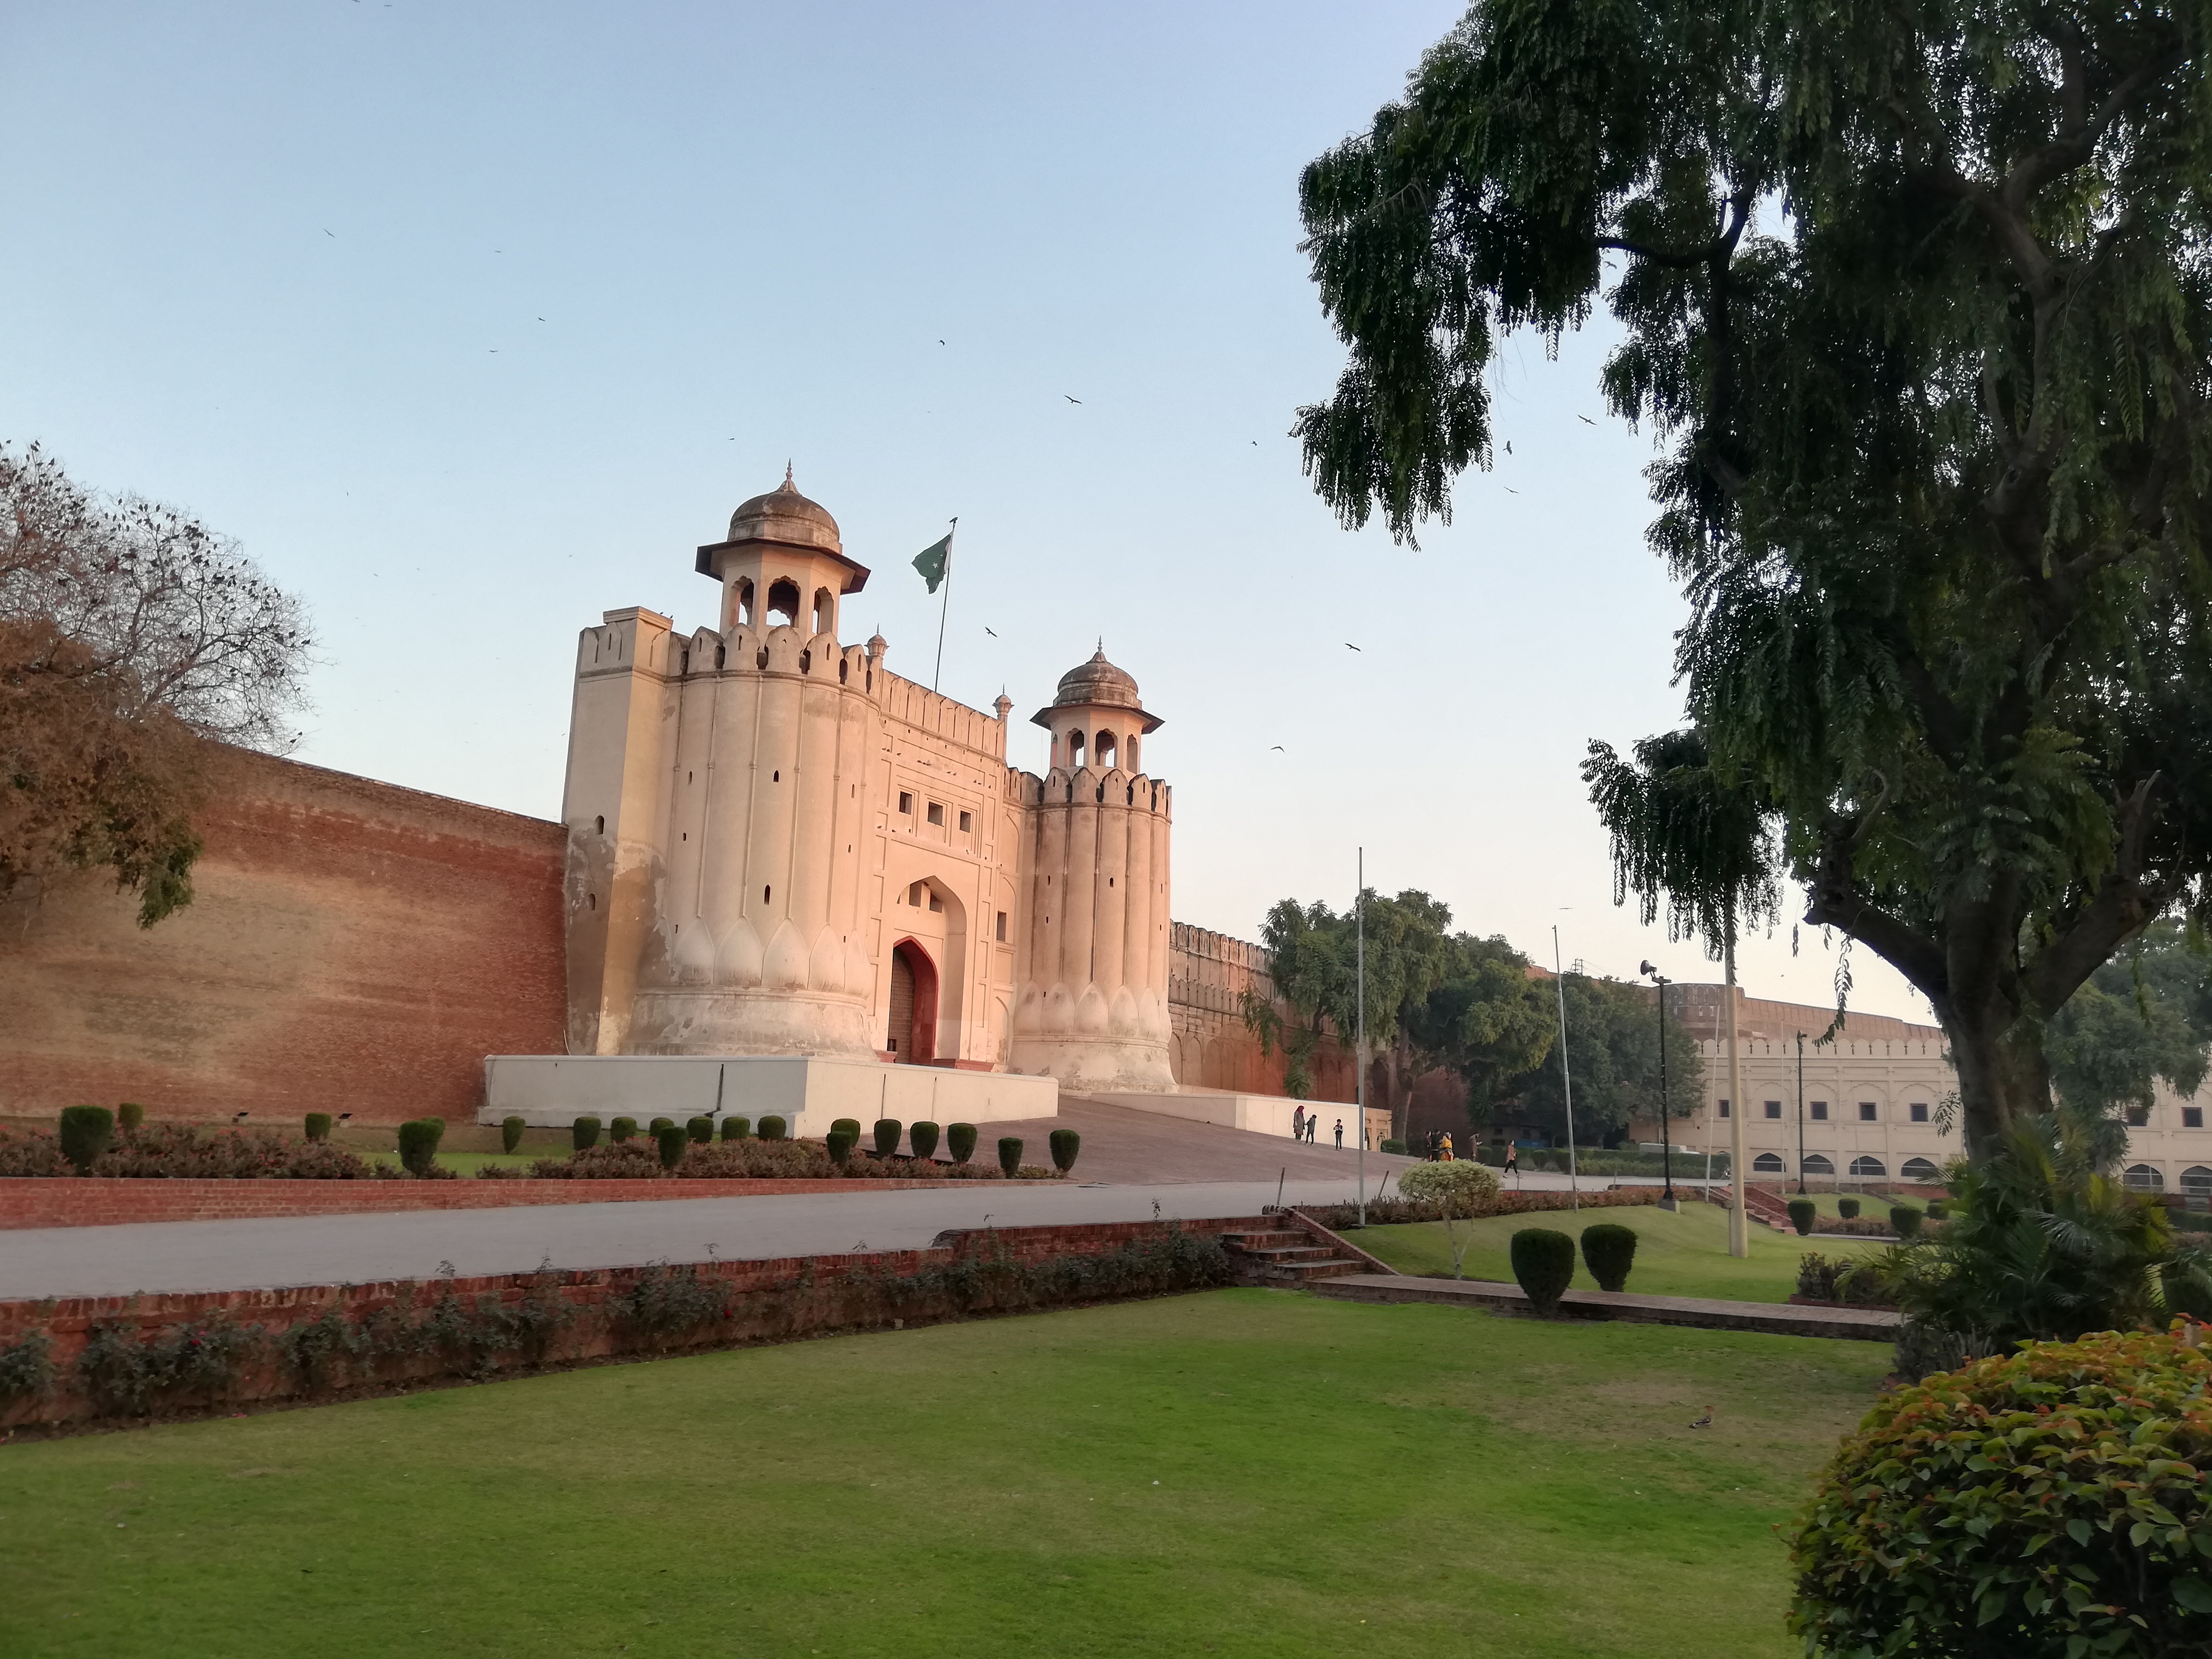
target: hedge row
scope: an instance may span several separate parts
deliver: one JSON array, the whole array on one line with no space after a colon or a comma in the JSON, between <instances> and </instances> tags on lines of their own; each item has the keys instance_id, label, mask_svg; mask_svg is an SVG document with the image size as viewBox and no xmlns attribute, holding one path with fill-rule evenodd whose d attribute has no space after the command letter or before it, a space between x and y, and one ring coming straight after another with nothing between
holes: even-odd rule
<instances>
[{"instance_id":1,"label":"hedge row","mask_svg":"<svg viewBox=\"0 0 2212 1659\"><path fill-rule=\"evenodd\" d=\"M588 1148L563 1158L540 1158L526 1170L486 1164L477 1173L483 1179L637 1179L671 1178L1001 1180L1007 1176L998 1165L958 1164L903 1158L877 1158L853 1144L848 1131L835 1130L826 1142L747 1139L678 1146L676 1161L665 1164L663 1151L649 1142L635 1141ZM1042 1166L1019 1164L1012 1173L1018 1179L1056 1179L1060 1172Z\"/></svg>"},{"instance_id":2,"label":"hedge row","mask_svg":"<svg viewBox=\"0 0 2212 1659\"><path fill-rule=\"evenodd\" d=\"M1578 1204L1572 1201L1577 1195L1563 1191L1504 1191L1477 1211L1476 1217L1650 1206L1657 1202L1662 1189L1656 1186L1595 1189L1580 1194ZM1367 1224L1394 1224L1446 1219L1441 1201L1394 1199L1371 1200L1364 1206ZM1316 1220L1334 1231L1359 1224L1359 1207L1349 1203L1304 1210Z\"/></svg>"}]
</instances>

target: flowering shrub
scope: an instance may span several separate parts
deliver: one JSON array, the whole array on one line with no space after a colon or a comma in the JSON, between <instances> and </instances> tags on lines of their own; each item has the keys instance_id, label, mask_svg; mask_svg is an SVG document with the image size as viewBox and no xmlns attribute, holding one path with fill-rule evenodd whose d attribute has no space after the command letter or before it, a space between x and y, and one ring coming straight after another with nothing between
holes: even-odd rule
<instances>
[{"instance_id":1,"label":"flowering shrub","mask_svg":"<svg viewBox=\"0 0 2212 1659\"><path fill-rule=\"evenodd\" d=\"M1580 1193L1578 1204L1572 1201L1577 1196L1565 1191L1534 1190L1501 1192L1478 1209L1477 1217L1617 1207L1648 1206L1657 1201L1659 1188L1640 1187L1590 1190ZM1445 1206L1440 1200L1372 1199L1364 1206L1367 1225L1383 1225L1445 1220ZM1317 1221L1335 1231L1358 1225L1360 1210L1350 1202L1305 1210Z\"/></svg>"},{"instance_id":2,"label":"flowering shrub","mask_svg":"<svg viewBox=\"0 0 2212 1659\"><path fill-rule=\"evenodd\" d=\"M1811 1299L1873 1306L1893 1305L1894 1294L1877 1271L1866 1271L1871 1265L1863 1260L1849 1257L1829 1258L1814 1251L1801 1255L1796 1294Z\"/></svg>"},{"instance_id":3,"label":"flowering shrub","mask_svg":"<svg viewBox=\"0 0 2212 1659\"><path fill-rule=\"evenodd\" d=\"M39 1131L15 1133L0 1128L0 1176L61 1176L73 1173L53 1134Z\"/></svg>"},{"instance_id":4,"label":"flowering shrub","mask_svg":"<svg viewBox=\"0 0 2212 1659\"><path fill-rule=\"evenodd\" d=\"M2071 1343L2035 1343L1899 1390L1881 1402L1838 1452L1792 1541L1797 1595L1790 1622L1813 1656L2006 1656L2006 1659L2083 1659L2083 1656L2172 1656L2212 1652L2212 1498L2200 1466L2212 1453L2212 1358L2197 1344L2203 1329L2177 1320L2171 1332L2101 1333Z\"/></svg>"},{"instance_id":5,"label":"flowering shrub","mask_svg":"<svg viewBox=\"0 0 2212 1659\"><path fill-rule=\"evenodd\" d=\"M102 1153L89 1171L94 1176L151 1178L241 1178L362 1179L374 1174L371 1166L354 1152L333 1144L263 1130L210 1129L185 1123L158 1122L143 1127ZM52 1135L36 1132L17 1136L0 1130L0 1176L59 1176L71 1172Z\"/></svg>"},{"instance_id":6,"label":"flowering shrub","mask_svg":"<svg viewBox=\"0 0 2212 1659\"><path fill-rule=\"evenodd\" d=\"M903 1158L879 1158L851 1146L842 1166L824 1142L750 1139L691 1146L674 1170L665 1172L654 1151L644 1143L635 1142L586 1149L565 1158L543 1158L530 1166L532 1176L552 1179L748 1178L752 1179L880 1179L903 1178L997 1180L1006 1178L996 1166L946 1165ZM1058 1171L1024 1164L1016 1174L1022 1179L1057 1179Z\"/></svg>"}]
</instances>

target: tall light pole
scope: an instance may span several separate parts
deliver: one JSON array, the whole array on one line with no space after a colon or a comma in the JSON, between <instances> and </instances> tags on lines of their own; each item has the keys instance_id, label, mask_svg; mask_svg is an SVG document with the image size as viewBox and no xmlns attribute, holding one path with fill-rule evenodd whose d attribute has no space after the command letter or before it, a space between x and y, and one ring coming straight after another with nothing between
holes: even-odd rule
<instances>
[{"instance_id":1,"label":"tall light pole","mask_svg":"<svg viewBox=\"0 0 2212 1659\"><path fill-rule=\"evenodd\" d=\"M1671 1140L1668 1122L1668 1104L1665 991L1671 981L1662 975L1647 960L1641 964L1641 971L1654 980L1657 988L1663 1179L1664 1189L1658 1207L1673 1212L1680 1207L1671 1186Z\"/></svg>"},{"instance_id":2,"label":"tall light pole","mask_svg":"<svg viewBox=\"0 0 2212 1659\"><path fill-rule=\"evenodd\" d=\"M1571 1189L1571 1208L1579 1211L1577 1164L1572 1121L1571 1071L1567 1049L1567 1027L1564 991L1564 972L1558 927L1555 923L1553 927L1555 948L1555 982L1558 993L1559 1044L1570 1167Z\"/></svg>"},{"instance_id":3,"label":"tall light pole","mask_svg":"<svg viewBox=\"0 0 2212 1659\"><path fill-rule=\"evenodd\" d=\"M1799 1150L1799 1191L1802 1197L1807 1191L1804 1176L1805 1140L1805 1111L1803 1065L1804 1032L1796 1032L1797 1087L1797 1115Z\"/></svg>"},{"instance_id":4,"label":"tall light pole","mask_svg":"<svg viewBox=\"0 0 2212 1659\"><path fill-rule=\"evenodd\" d=\"M1358 1125L1358 1226L1364 1226L1364 1154L1369 1131L1364 1109L1366 1073L1364 981L1364 846L1358 849L1355 905L1356 930L1357 1074L1355 1103Z\"/></svg>"}]
</instances>

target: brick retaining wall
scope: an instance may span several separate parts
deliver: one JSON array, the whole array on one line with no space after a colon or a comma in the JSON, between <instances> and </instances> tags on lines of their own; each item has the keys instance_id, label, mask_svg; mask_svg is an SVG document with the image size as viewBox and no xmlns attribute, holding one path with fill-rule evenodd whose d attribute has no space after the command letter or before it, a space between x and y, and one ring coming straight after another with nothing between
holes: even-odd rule
<instances>
[{"instance_id":1,"label":"brick retaining wall","mask_svg":"<svg viewBox=\"0 0 2212 1659\"><path fill-rule=\"evenodd\" d=\"M519 1206L804 1194L974 1186L973 1181L921 1179L770 1179L767 1178L348 1180L60 1177L0 1177L0 1231L140 1223L501 1207Z\"/></svg>"}]
</instances>

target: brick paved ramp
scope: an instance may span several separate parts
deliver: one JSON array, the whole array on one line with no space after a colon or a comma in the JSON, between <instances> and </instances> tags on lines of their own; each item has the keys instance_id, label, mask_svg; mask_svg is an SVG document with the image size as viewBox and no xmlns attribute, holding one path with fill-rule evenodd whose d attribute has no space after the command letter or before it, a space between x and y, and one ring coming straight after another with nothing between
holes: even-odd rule
<instances>
[{"instance_id":1,"label":"brick paved ramp","mask_svg":"<svg viewBox=\"0 0 2212 1659\"><path fill-rule=\"evenodd\" d=\"M1352 1145L1338 1150L1329 1140L1328 1127L1337 1115L1356 1119L1354 1109L1319 1103L1324 1128L1317 1143L1308 1147L1279 1136L1188 1121L1062 1092L1058 1117L981 1125L978 1157L991 1156L998 1137L1014 1134L1025 1139L1025 1160L1042 1164L1048 1160L1048 1137L1054 1128L1074 1128L1083 1138L1074 1176L1081 1181L1142 1184L1273 1179L1286 1169L1289 1180L1351 1176L1358 1158ZM1420 1160L1370 1151L1364 1159L1370 1192L1386 1172L1410 1167Z\"/></svg>"},{"instance_id":2,"label":"brick paved ramp","mask_svg":"<svg viewBox=\"0 0 2212 1659\"><path fill-rule=\"evenodd\" d=\"M1893 1340L1900 1316L1885 1310L1831 1308L1570 1290L1562 1299L1562 1311L1573 1317L1887 1342ZM1376 1303L1427 1302L1508 1311L1526 1311L1528 1299L1516 1285L1402 1275L1351 1274L1316 1281L1308 1287L1316 1295Z\"/></svg>"}]
</instances>

